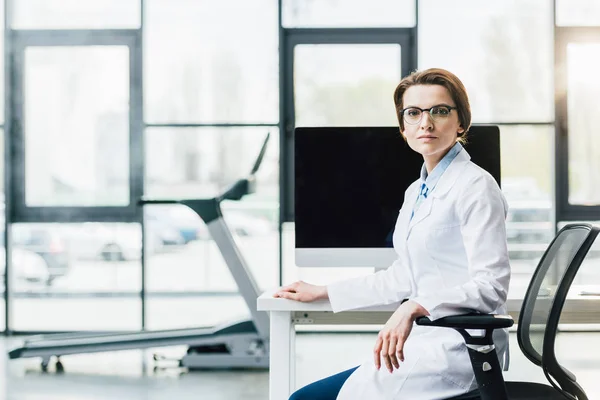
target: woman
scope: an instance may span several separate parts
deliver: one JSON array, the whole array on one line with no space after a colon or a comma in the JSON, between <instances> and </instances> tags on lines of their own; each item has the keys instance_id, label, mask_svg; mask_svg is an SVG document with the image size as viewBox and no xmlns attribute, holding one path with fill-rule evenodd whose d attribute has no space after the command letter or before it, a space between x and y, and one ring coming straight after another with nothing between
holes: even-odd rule
<instances>
[{"instance_id":1,"label":"woman","mask_svg":"<svg viewBox=\"0 0 600 400\"><path fill-rule=\"evenodd\" d=\"M321 286L298 282L282 288L274 296L305 302L328 298L335 313L370 306L403 302L392 315L377 337L371 359L360 366L319 381L298 390L290 399L342 399L447 399L475 389L476 384L465 344L461 336L454 329L413 326L416 317L425 316L433 320L450 315L474 311L504 314L510 275L505 224L507 204L498 186L491 175L470 161L470 157L463 146L472 119L466 89L456 75L441 69L431 69L414 73L402 80L395 90L394 97L401 133L411 148L422 155L424 160L420 178L406 190L404 203L399 213L393 238L397 259L387 270L370 275ZM495 344L502 365L508 349L508 333L499 329L495 334Z\"/></svg>"}]
</instances>

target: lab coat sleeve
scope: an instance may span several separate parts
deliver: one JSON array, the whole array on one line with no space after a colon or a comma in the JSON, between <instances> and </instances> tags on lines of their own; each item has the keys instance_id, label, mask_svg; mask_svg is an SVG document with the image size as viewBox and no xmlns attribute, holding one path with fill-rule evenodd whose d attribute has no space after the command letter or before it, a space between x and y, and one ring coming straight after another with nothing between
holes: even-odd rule
<instances>
[{"instance_id":1,"label":"lab coat sleeve","mask_svg":"<svg viewBox=\"0 0 600 400\"><path fill-rule=\"evenodd\" d=\"M481 175L466 184L456 204L457 215L460 221L462 238L467 259L470 279L463 284L411 299L418 303L428 311L430 320L434 320L447 316L476 311L483 313L492 313L506 303L510 277L510 269L506 236L506 221L507 205L503 195L492 177L487 175Z\"/></svg>"},{"instance_id":2,"label":"lab coat sleeve","mask_svg":"<svg viewBox=\"0 0 600 400\"><path fill-rule=\"evenodd\" d=\"M399 257L389 268L369 275L344 280L327 285L328 294L333 313L372 306L390 304L399 302L411 296L412 291L412 277L409 267Z\"/></svg>"}]
</instances>

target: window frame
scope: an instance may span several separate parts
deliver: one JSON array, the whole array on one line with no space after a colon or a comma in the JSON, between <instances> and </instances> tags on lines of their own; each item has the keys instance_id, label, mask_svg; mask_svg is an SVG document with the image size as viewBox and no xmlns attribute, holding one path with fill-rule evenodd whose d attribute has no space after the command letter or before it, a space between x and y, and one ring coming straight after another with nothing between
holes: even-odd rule
<instances>
[{"instance_id":1,"label":"window frame","mask_svg":"<svg viewBox=\"0 0 600 400\"><path fill-rule=\"evenodd\" d=\"M10 102L11 116L10 131L11 137L9 162L12 166L9 180L12 184L7 197L12 202L12 209L7 217L10 222L141 222L141 209L136 203L143 194L143 142L142 75L141 30L71 30L67 31L43 30L11 31L10 33L11 47L10 67L11 91ZM129 50L129 131L129 205L122 206L27 206L25 199L25 156L25 132L23 128L24 120L24 56L26 48L32 46L38 47L85 46L127 46Z\"/></svg>"},{"instance_id":2,"label":"window frame","mask_svg":"<svg viewBox=\"0 0 600 400\"><path fill-rule=\"evenodd\" d=\"M280 125L280 175L281 179L280 190L280 217L281 223L294 221L294 138L295 116L294 91L294 49L296 45L318 44L399 44L402 50L401 63L401 77L407 76L417 65L417 26L408 28L298 28L282 29L280 51L280 102L281 106Z\"/></svg>"},{"instance_id":3,"label":"window frame","mask_svg":"<svg viewBox=\"0 0 600 400\"><path fill-rule=\"evenodd\" d=\"M568 119L568 90L567 51L568 43L600 43L600 27L569 27L555 26L555 55L554 68L555 90L555 125L556 131L555 144L555 186L556 221L571 221L594 220L600 219L600 204L588 206L570 204L568 200L569 192L569 142Z\"/></svg>"}]
</instances>

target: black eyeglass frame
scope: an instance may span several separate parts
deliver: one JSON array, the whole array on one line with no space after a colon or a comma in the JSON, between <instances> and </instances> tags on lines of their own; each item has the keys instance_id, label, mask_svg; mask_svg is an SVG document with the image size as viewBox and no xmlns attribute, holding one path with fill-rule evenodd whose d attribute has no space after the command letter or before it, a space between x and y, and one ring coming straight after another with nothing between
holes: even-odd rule
<instances>
[{"instance_id":1,"label":"black eyeglass frame","mask_svg":"<svg viewBox=\"0 0 600 400\"><path fill-rule=\"evenodd\" d=\"M424 112L428 112L430 114L431 118L435 120L435 117L432 116L430 111L435 108L444 108L448 110L448 116L452 110L456 110L458 108L455 106L451 106L444 104L440 104L442 105L436 105L429 108L422 108L413 106L402 109L400 112L405 122L412 125L419 123L421 120ZM415 122L411 123L406 120L405 111L413 109L418 110L419 110L420 110L421 114L419 120Z\"/></svg>"}]
</instances>

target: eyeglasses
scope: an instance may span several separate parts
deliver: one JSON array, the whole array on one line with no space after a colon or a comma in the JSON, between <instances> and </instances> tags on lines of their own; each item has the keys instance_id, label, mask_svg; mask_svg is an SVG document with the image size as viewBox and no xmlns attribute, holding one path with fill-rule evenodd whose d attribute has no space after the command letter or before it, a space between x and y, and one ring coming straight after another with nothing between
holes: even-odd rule
<instances>
[{"instance_id":1,"label":"eyeglasses","mask_svg":"<svg viewBox=\"0 0 600 400\"><path fill-rule=\"evenodd\" d=\"M421 120L424 112L429 112L430 117L435 121L438 122L442 121L448 118L452 110L458 109L454 107L446 105L439 105L424 109L416 107L411 107L400 110L405 122L409 124L418 124Z\"/></svg>"}]
</instances>

